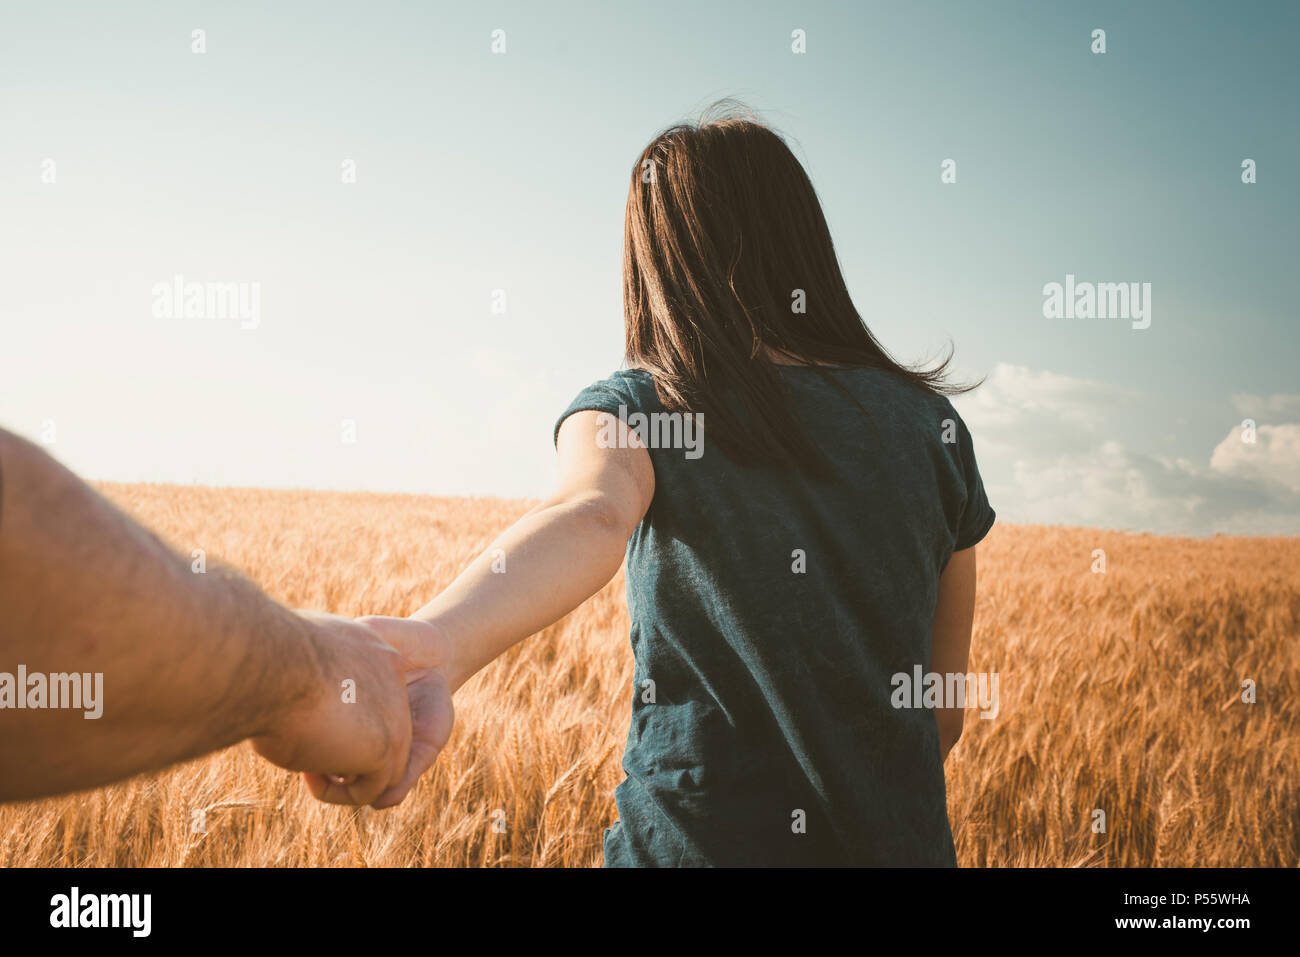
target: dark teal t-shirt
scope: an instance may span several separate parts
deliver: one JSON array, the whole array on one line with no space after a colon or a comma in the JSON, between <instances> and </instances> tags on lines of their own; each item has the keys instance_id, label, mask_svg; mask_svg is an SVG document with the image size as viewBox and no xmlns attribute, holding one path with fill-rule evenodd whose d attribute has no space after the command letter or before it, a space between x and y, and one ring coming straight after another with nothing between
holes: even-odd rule
<instances>
[{"instance_id":1,"label":"dark teal t-shirt","mask_svg":"<svg viewBox=\"0 0 1300 957\"><path fill-rule=\"evenodd\" d=\"M827 370L870 415L809 367L781 367L800 421L828 458L834 474L830 484L787 471L741 467L704 439L701 447L650 447L657 487L650 508L627 544L626 579L635 667L631 722L622 763L626 776L615 792L619 821L603 835L606 866L803 865L956 865L934 712L892 707L893 674L927 670L938 580L952 553L981 541L995 521L974 458L970 434L949 401L882 370L847 368ZM581 391L555 425L579 410L599 410L629 418L651 445L687 444L692 436L652 418L649 429L632 416L664 412L648 372L622 371Z\"/></svg>"}]
</instances>

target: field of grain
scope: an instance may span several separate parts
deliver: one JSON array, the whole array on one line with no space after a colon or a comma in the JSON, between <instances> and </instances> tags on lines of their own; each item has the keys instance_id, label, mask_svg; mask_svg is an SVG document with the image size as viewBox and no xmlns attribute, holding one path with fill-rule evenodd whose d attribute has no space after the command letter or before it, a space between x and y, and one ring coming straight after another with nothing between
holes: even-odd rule
<instances>
[{"instance_id":1,"label":"field of grain","mask_svg":"<svg viewBox=\"0 0 1300 957\"><path fill-rule=\"evenodd\" d=\"M981 547L979 592L970 670L1000 674L1001 708L995 721L968 714L965 733L948 760L949 809L960 863L967 866L1300 865L1300 539L1184 539L1049 527L997 526ZM458 693L456 731L439 761L403 805L381 813L316 804L293 775L259 761L245 745L166 771L86 794L0 807L0 866L598 866L602 832L615 818L613 798L630 708L631 659L621 575L581 609L493 664ZM407 614L423 604L528 503L389 495L104 485L105 493L161 532L186 554L197 547L238 567L284 603L347 614ZM1106 573L1093 573L1094 549L1105 550ZM1255 682L1256 703L1241 701L1245 679ZM1097 809L1105 812L1105 832L1093 831ZM205 831L191 826L201 810Z\"/></svg>"}]
</instances>

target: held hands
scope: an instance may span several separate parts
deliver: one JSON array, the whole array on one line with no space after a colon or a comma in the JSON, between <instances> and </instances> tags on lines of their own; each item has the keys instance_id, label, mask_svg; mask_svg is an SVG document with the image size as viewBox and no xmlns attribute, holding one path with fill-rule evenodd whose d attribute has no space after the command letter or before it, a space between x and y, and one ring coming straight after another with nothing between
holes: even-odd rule
<instances>
[{"instance_id":1,"label":"held hands","mask_svg":"<svg viewBox=\"0 0 1300 957\"><path fill-rule=\"evenodd\" d=\"M445 640L441 632L431 623L417 619L381 616L366 616L356 620L358 624L369 629L402 657L407 669L407 687L413 731L407 771L397 786L386 792L374 806L382 809L400 803L419 778L434 762L449 738L454 722L453 691L445 665L448 659Z\"/></svg>"},{"instance_id":2,"label":"held hands","mask_svg":"<svg viewBox=\"0 0 1300 957\"><path fill-rule=\"evenodd\" d=\"M317 674L307 694L284 709L268 733L253 739L254 748L271 762L288 769L301 771L312 794L323 802L387 808L401 802L421 775L430 767L449 738L454 718L451 689L429 652L438 644L434 626L412 619L369 617L358 621L314 612L301 614L311 627Z\"/></svg>"}]
</instances>

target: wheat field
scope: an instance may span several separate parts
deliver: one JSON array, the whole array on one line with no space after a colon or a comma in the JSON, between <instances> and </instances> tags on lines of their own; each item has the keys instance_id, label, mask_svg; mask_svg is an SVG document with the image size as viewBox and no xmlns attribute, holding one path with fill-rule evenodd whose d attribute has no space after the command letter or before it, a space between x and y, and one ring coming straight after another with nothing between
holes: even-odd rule
<instances>
[{"instance_id":1,"label":"wheat field","mask_svg":"<svg viewBox=\"0 0 1300 957\"><path fill-rule=\"evenodd\" d=\"M1000 674L1001 708L995 721L967 714L966 729L946 765L950 817L962 866L1300 866L1300 538L1217 538L1196 540L1055 527L998 525L980 547L980 580L970 670ZM94 792L0 807L0 866L600 866L602 830L616 818L613 798L630 711L632 665L621 574L582 608L495 662L457 694L457 729L434 768L400 807L382 812L322 805L311 799L296 776L258 760L246 745ZM238 567L283 603L346 614L409 614L428 600L530 503L487 499L104 484L101 491L159 531L187 556L195 547ZM1106 573L1093 572L1095 548L1105 550ZM1241 700L1245 679L1255 682L1255 703ZM1105 813L1105 831L1094 829L1097 809Z\"/></svg>"}]
</instances>

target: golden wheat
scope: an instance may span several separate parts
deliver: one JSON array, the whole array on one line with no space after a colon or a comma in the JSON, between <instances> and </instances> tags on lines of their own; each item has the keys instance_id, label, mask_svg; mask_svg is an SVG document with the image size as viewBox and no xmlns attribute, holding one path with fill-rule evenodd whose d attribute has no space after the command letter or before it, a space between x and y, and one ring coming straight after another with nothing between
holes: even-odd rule
<instances>
[{"instance_id":1,"label":"golden wheat","mask_svg":"<svg viewBox=\"0 0 1300 957\"><path fill-rule=\"evenodd\" d=\"M960 863L967 866L1300 865L1300 539L1219 537L1197 540L1079 529L999 525L981 547L979 593L970 669L1000 674L1000 712L994 721L968 714L965 733L947 762L948 802ZM0 807L0 866L593 866L601 862L601 832L616 818L612 796L630 712L632 670L622 575L576 612L506 655L467 684L457 697L457 726L446 752L403 805L383 813L318 805L294 776L268 765L242 746L152 775L84 794ZM436 593L529 503L394 495L103 485L105 493L164 534L186 555L196 547L237 566L285 604L346 614L409 614ZM1094 548L1106 552L1107 572L1092 572ZM1245 678L1258 686L1256 704L1241 700ZM1097 809L1105 813L1105 831L1093 832Z\"/></svg>"}]
</instances>

